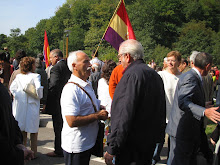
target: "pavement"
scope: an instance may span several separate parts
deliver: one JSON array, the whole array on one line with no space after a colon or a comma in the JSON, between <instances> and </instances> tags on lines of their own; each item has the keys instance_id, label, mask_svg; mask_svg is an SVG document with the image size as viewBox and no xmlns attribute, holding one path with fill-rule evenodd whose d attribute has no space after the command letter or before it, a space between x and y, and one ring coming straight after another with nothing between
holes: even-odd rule
<instances>
[{"instance_id":1,"label":"pavement","mask_svg":"<svg viewBox=\"0 0 220 165\"><path fill-rule=\"evenodd\" d=\"M38 148L37 159L35 159L27 163L27 165L65 165L64 160L61 156L61 158L53 158L46 156L46 153L50 152L54 150L54 138L53 125L52 120L50 115L42 114L40 114L40 126L38 136ZM167 157L166 158L167 148L167 143L165 143L164 147L161 153L161 161L156 165L166 165ZM90 165L105 165L104 159L98 157L92 156L90 160ZM29 140L28 141L28 145L27 145L29 148ZM29 139L30 135L28 135L28 139ZM104 151L106 148L105 146Z\"/></svg>"}]
</instances>

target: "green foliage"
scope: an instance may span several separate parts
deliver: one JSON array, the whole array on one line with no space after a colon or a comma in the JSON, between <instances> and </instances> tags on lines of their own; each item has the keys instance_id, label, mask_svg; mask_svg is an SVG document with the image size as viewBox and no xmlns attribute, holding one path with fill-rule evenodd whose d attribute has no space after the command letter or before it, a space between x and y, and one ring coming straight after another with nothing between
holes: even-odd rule
<instances>
[{"instance_id":1,"label":"green foliage","mask_svg":"<svg viewBox=\"0 0 220 165\"><path fill-rule=\"evenodd\" d=\"M207 28L205 24L205 22L199 22L193 21L184 25L184 26L181 31L180 35L179 40L178 42L174 43L174 48L175 48L182 53L183 57L185 57L189 56L192 50L202 51L209 52L211 55L213 51L212 49L213 45L213 38L215 34L215 33L211 28Z\"/></svg>"},{"instance_id":2,"label":"green foliage","mask_svg":"<svg viewBox=\"0 0 220 165\"><path fill-rule=\"evenodd\" d=\"M135 33L137 40L141 42L145 51L145 55L144 59L147 61L154 59L156 63L162 66L163 59L170 50L179 50L184 57L189 56L192 50L204 51L213 55L215 64L220 64L220 58L220 4L220 0L125 0L126 9ZM80 49L85 51L89 55L91 55L92 50L97 48L104 33L114 12L119 0L67 0L61 7L57 9L54 16L48 19L40 20L36 26L27 30L24 35L20 33L20 29L11 29L11 33L8 37L0 33L0 42L1 48L5 46L9 47L10 52L13 56L18 49L23 49L31 56L35 56L43 51L44 33L45 29L47 32L50 49L60 48L65 53L66 35L65 30L69 30L69 52ZM100 58L104 60L112 59L118 62L116 50L106 41L102 41L99 50Z\"/></svg>"}]
</instances>

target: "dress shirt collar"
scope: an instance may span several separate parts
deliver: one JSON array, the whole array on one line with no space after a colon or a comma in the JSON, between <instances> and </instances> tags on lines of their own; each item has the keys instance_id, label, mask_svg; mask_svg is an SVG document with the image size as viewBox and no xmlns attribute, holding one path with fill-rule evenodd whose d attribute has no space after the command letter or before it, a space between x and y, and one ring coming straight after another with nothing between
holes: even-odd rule
<instances>
[{"instance_id":1,"label":"dress shirt collar","mask_svg":"<svg viewBox=\"0 0 220 165\"><path fill-rule=\"evenodd\" d=\"M199 71L194 67L191 69L194 69L198 75L202 83L202 77Z\"/></svg>"},{"instance_id":2,"label":"dress shirt collar","mask_svg":"<svg viewBox=\"0 0 220 165\"><path fill-rule=\"evenodd\" d=\"M84 87L82 88L86 87L89 83L88 79L86 82L78 77L72 74L71 75L71 76L68 82L74 82L78 84L82 87Z\"/></svg>"},{"instance_id":3,"label":"dress shirt collar","mask_svg":"<svg viewBox=\"0 0 220 165\"><path fill-rule=\"evenodd\" d=\"M56 63L60 63L58 62L65 60L63 59L60 60Z\"/></svg>"}]
</instances>

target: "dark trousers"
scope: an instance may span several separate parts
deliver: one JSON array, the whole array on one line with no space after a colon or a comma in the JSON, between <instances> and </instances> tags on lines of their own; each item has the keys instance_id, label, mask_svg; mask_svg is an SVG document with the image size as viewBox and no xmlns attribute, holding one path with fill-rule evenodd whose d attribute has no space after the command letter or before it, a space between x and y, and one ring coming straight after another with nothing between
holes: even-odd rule
<instances>
[{"instance_id":1,"label":"dark trousers","mask_svg":"<svg viewBox=\"0 0 220 165\"><path fill-rule=\"evenodd\" d=\"M199 145L194 142L189 142L183 141L179 139L173 138L175 137L170 136L170 151L169 158L167 164L168 165L197 165L197 160L196 160L198 152Z\"/></svg>"},{"instance_id":2,"label":"dark trousers","mask_svg":"<svg viewBox=\"0 0 220 165\"><path fill-rule=\"evenodd\" d=\"M63 153L63 151L61 147L61 133L63 125L63 121L62 116L61 114L54 114L53 116L52 114L53 125L55 136L54 146L55 150L54 152L59 155L62 155Z\"/></svg>"},{"instance_id":3,"label":"dark trousers","mask_svg":"<svg viewBox=\"0 0 220 165\"><path fill-rule=\"evenodd\" d=\"M89 165L91 154L91 149L80 153L69 153L63 150L65 165Z\"/></svg>"},{"instance_id":4,"label":"dark trousers","mask_svg":"<svg viewBox=\"0 0 220 165\"><path fill-rule=\"evenodd\" d=\"M151 165L151 163L154 151L156 144L152 144L151 146L149 145L144 152L136 151L135 150L126 148L120 151L118 152L121 152L117 155L116 156L116 165Z\"/></svg>"}]
</instances>

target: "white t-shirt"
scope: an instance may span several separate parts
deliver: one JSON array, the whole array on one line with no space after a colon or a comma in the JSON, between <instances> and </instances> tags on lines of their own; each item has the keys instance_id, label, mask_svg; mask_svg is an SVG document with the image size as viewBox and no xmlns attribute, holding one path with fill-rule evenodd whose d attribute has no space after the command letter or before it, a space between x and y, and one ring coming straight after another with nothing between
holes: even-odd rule
<instances>
[{"instance_id":1,"label":"white t-shirt","mask_svg":"<svg viewBox=\"0 0 220 165\"><path fill-rule=\"evenodd\" d=\"M110 112L112 100L109 93L109 84L108 86L107 81L103 78L101 78L98 82L98 88L97 90L98 98L101 102L100 104L106 107L106 112L107 110L109 114L108 115L110 118Z\"/></svg>"},{"instance_id":2,"label":"white t-shirt","mask_svg":"<svg viewBox=\"0 0 220 165\"><path fill-rule=\"evenodd\" d=\"M61 108L63 120L64 121L62 131L61 145L63 149L64 150L69 153L78 153L83 152L92 148L95 144L97 136L98 130L98 122L96 121L85 126L79 127L75 127L71 128L68 124L65 116L71 115L74 116L85 116L90 114L95 113L92 103L90 99L86 93L80 88L76 85L72 83L69 83L64 86L61 97ZM73 75L72 74L68 82L73 82L77 83L87 91L90 95L93 101L97 108L98 110L100 107L100 101L96 99L96 97L93 89L90 83L86 82L79 78Z\"/></svg>"},{"instance_id":3,"label":"white t-shirt","mask_svg":"<svg viewBox=\"0 0 220 165\"><path fill-rule=\"evenodd\" d=\"M165 70L163 71L159 71L158 73L161 77L163 81L164 85L165 94L166 102L166 121L168 124L169 116L170 118L170 113L172 108L174 97L175 92L178 80L180 75L174 75Z\"/></svg>"}]
</instances>

